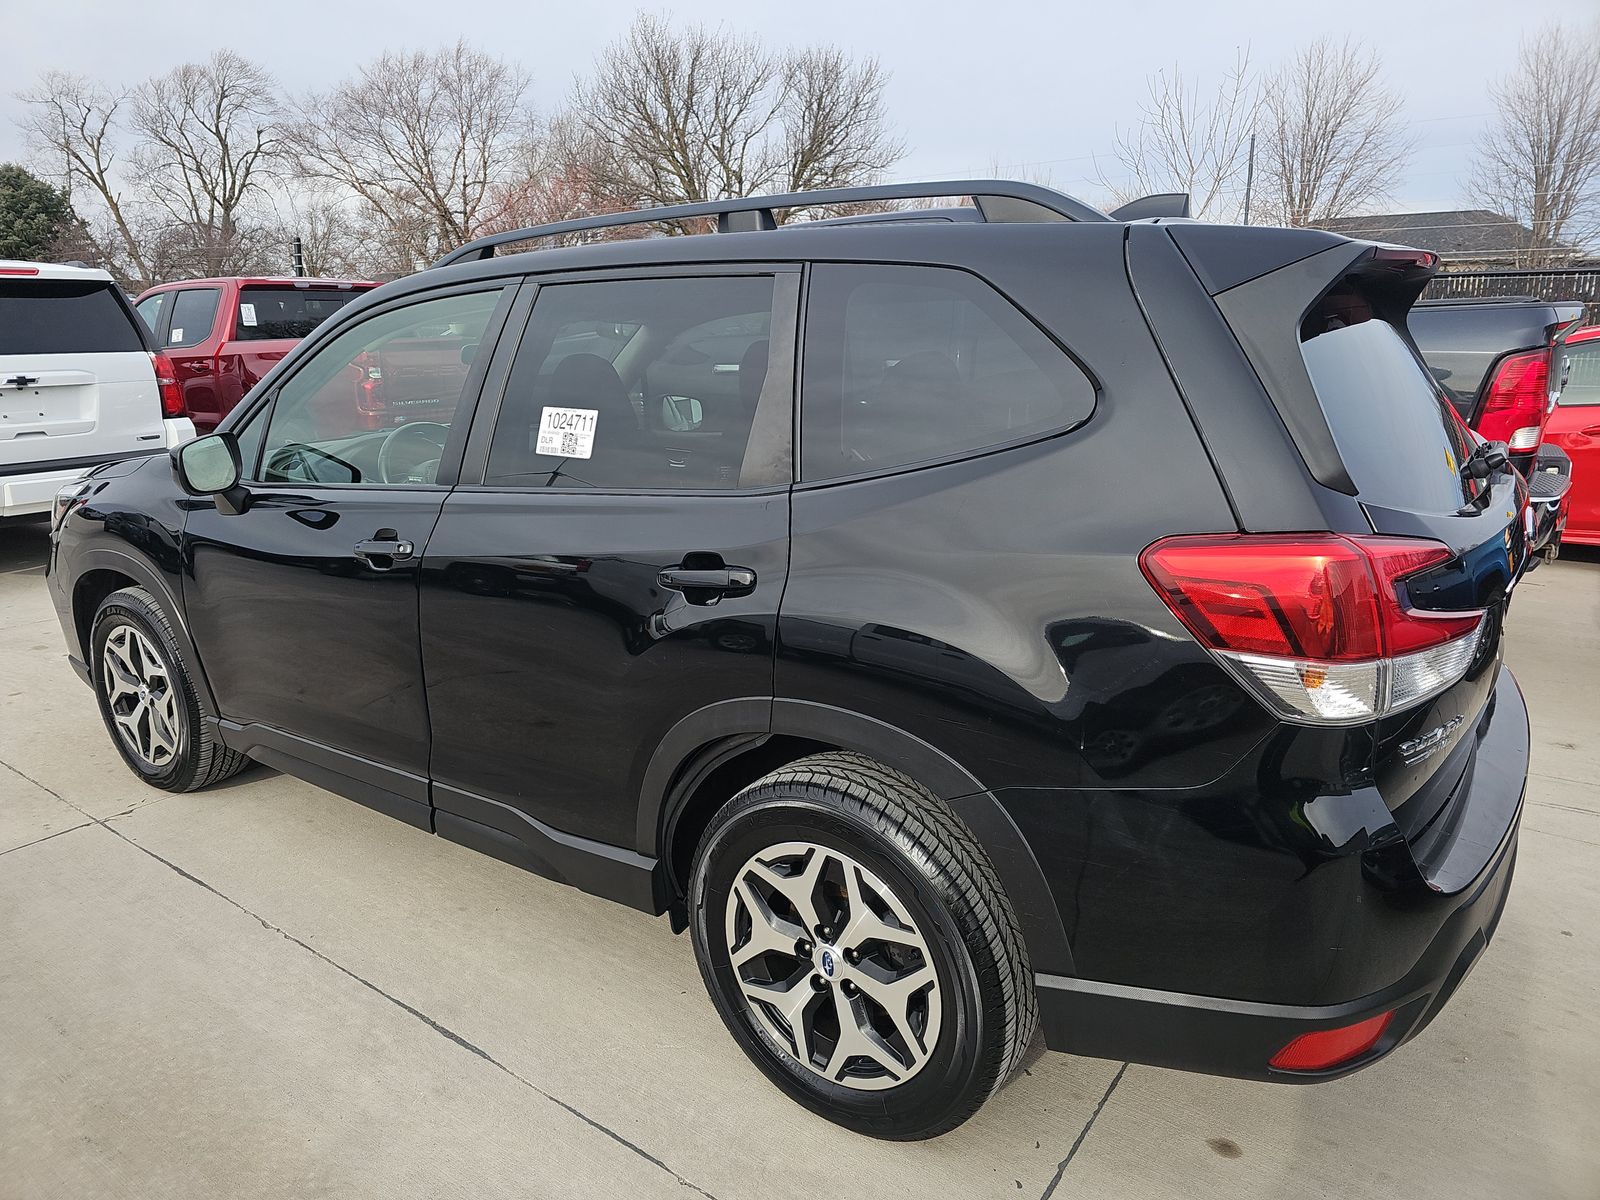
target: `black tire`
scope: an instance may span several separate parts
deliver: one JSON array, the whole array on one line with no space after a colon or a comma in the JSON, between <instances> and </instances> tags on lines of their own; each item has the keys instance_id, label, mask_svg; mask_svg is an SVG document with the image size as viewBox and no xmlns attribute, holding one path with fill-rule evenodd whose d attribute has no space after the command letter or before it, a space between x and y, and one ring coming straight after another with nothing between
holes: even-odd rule
<instances>
[{"instance_id":1,"label":"black tire","mask_svg":"<svg viewBox=\"0 0 1600 1200\"><path fill-rule=\"evenodd\" d=\"M697 959L711 999L737 1042L759 1069L792 1098L831 1121L871 1136L902 1141L935 1137L965 1122L1020 1065L1037 1023L1037 1004L1023 939L1011 906L984 851L948 806L907 776L860 754L833 751L803 758L760 779L729 801L712 821L697 850L690 885L690 926ZM940 1031L925 1063L903 1081L872 1091L854 1090L807 1068L753 1016L732 965L726 924L735 877L754 854L796 838L847 853L886 883L931 948L941 1006Z\"/></svg>"},{"instance_id":2,"label":"black tire","mask_svg":"<svg viewBox=\"0 0 1600 1200\"><path fill-rule=\"evenodd\" d=\"M167 617L147 590L135 587L118 590L104 600L94 616L90 640L90 667L97 701L110 738L131 770L149 785L171 792L199 791L235 774L250 762L249 758L224 746L203 720L198 696ZM113 636L125 639L127 626L142 634L146 645L154 649L174 698L175 727L174 750L147 759L131 746L118 725L112 709L110 669L106 662L106 644Z\"/></svg>"}]
</instances>

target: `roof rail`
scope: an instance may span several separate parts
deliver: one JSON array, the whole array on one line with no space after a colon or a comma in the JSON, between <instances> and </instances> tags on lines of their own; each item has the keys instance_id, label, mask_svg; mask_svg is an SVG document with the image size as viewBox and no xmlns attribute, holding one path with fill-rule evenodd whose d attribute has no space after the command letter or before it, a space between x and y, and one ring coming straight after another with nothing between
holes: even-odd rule
<instances>
[{"instance_id":1,"label":"roof rail","mask_svg":"<svg viewBox=\"0 0 1600 1200\"><path fill-rule=\"evenodd\" d=\"M1111 220L1104 213L1053 189L1021 182L990 179L891 184L825 189L804 192L669 205L545 224L488 235L471 241L433 263L433 268L492 257L497 246L574 232L701 217L718 217L718 233L776 229L774 210L873 201L970 196L985 222L1093 221L1100 222Z\"/></svg>"}]
</instances>

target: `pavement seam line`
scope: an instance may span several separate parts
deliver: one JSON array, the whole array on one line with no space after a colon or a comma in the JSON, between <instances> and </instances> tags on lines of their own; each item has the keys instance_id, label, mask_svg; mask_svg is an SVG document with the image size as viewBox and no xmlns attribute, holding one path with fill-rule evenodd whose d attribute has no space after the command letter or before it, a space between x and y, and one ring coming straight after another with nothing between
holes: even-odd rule
<instances>
[{"instance_id":1,"label":"pavement seam line","mask_svg":"<svg viewBox=\"0 0 1600 1200\"><path fill-rule=\"evenodd\" d=\"M1 759L0 765L88 818L87 824L73 827L80 830L89 824L98 825L126 843L255 920L265 929L277 934L424 1023L445 1038L494 1066L517 1082L673 1177L680 1185L712 1200L714 1196L629 1139L523 1077L483 1049L411 1005L391 994L285 930L277 926L195 875L139 843L108 823L110 819L95 818L73 802Z\"/></svg>"},{"instance_id":2,"label":"pavement seam line","mask_svg":"<svg viewBox=\"0 0 1600 1200\"><path fill-rule=\"evenodd\" d=\"M1040 1200L1048 1200L1054 1194L1071 1162L1083 1144L1109 1099L1120 1083L1130 1063L1123 1062L1114 1076L1063 1160L1059 1163L1054 1175L1042 1194Z\"/></svg>"},{"instance_id":3,"label":"pavement seam line","mask_svg":"<svg viewBox=\"0 0 1600 1200\"><path fill-rule=\"evenodd\" d=\"M88 827L96 822L90 820L78 825L56 831L22 844L5 849L0 851L1 856L31 847L71 832Z\"/></svg>"}]
</instances>

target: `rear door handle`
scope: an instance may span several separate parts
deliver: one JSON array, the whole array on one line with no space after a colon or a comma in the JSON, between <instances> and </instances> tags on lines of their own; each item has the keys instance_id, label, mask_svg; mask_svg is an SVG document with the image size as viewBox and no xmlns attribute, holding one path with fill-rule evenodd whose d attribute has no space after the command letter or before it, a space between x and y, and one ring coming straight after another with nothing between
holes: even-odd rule
<instances>
[{"instance_id":1,"label":"rear door handle","mask_svg":"<svg viewBox=\"0 0 1600 1200\"><path fill-rule=\"evenodd\" d=\"M355 556L376 570L389 570L398 563L412 558L415 552L414 544L408 540L400 539L395 531L390 529L381 529L370 539L358 542L353 549Z\"/></svg>"},{"instance_id":2,"label":"rear door handle","mask_svg":"<svg viewBox=\"0 0 1600 1200\"><path fill-rule=\"evenodd\" d=\"M756 573L751 569L737 566L729 567L694 568L681 566L662 569L658 576L658 583L664 589L683 593L688 603L714 605L721 597L746 595L754 590L757 580Z\"/></svg>"},{"instance_id":3,"label":"rear door handle","mask_svg":"<svg viewBox=\"0 0 1600 1200\"><path fill-rule=\"evenodd\" d=\"M1580 432L1587 436L1600 437L1600 423L1583 428Z\"/></svg>"}]
</instances>

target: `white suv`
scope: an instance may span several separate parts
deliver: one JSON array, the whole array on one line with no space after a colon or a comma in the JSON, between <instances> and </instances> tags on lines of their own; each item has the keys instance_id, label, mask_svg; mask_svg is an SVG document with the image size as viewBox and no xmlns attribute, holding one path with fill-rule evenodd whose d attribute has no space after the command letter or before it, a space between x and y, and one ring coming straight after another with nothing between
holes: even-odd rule
<instances>
[{"instance_id":1,"label":"white suv","mask_svg":"<svg viewBox=\"0 0 1600 1200\"><path fill-rule=\"evenodd\" d=\"M107 271L0 259L0 519L49 511L57 491L98 464L161 453L196 435L167 362L151 351L148 332Z\"/></svg>"}]
</instances>

